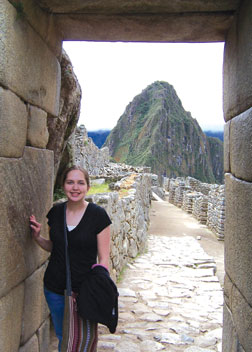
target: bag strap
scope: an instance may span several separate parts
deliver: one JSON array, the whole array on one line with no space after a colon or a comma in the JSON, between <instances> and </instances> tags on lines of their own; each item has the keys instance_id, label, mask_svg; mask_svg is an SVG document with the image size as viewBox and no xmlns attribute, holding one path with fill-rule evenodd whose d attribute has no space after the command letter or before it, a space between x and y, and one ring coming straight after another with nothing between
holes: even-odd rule
<instances>
[{"instance_id":1,"label":"bag strap","mask_svg":"<svg viewBox=\"0 0 252 352\"><path fill-rule=\"evenodd\" d=\"M66 221L66 207L67 203L65 203L64 206L64 233L65 249L65 253L66 271L66 292L67 296L71 296L72 294L71 277L70 264L68 248L67 228Z\"/></svg>"}]
</instances>

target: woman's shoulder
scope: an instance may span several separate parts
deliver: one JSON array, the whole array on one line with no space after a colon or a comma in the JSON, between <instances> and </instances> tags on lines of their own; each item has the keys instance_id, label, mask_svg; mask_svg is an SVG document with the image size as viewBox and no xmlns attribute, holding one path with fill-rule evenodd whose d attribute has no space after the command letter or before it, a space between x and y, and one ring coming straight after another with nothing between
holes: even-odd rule
<instances>
[{"instance_id":1,"label":"woman's shoulder","mask_svg":"<svg viewBox=\"0 0 252 352\"><path fill-rule=\"evenodd\" d=\"M105 209L97 204L95 203L90 203L92 202L88 203L89 212L90 211L94 213L105 212Z\"/></svg>"},{"instance_id":2,"label":"woman's shoulder","mask_svg":"<svg viewBox=\"0 0 252 352\"><path fill-rule=\"evenodd\" d=\"M58 214L61 214L63 212L64 206L66 202L56 202L58 203L54 203L52 207L49 211L47 215L48 218L52 216L54 216Z\"/></svg>"}]
</instances>

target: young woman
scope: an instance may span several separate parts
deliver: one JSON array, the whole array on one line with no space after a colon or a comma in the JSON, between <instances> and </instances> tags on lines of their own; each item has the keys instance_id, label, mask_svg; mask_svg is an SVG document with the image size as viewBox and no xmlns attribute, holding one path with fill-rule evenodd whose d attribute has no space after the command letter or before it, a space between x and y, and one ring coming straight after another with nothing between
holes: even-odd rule
<instances>
[{"instance_id":1,"label":"young woman","mask_svg":"<svg viewBox=\"0 0 252 352\"><path fill-rule=\"evenodd\" d=\"M82 282L85 276L96 262L98 257L98 264L105 266L108 270L109 264L110 238L110 226L111 222L105 210L101 207L93 203L89 203L84 199L90 187L89 175L87 171L77 166L73 166L66 170L63 177L63 187L67 198L66 207L66 219L72 287L73 291L78 293ZM59 351L61 350L62 332L64 309L64 291L66 287L65 251L64 234L64 211L65 203L61 203L52 207L47 216L50 229L50 239L46 239L40 235L41 225L36 219L34 215L30 215L30 223L33 237L40 247L47 251L51 252L49 263L44 276L44 289L45 295L51 314L52 319L56 334L59 340ZM97 341L97 324L93 322L85 321L86 327L90 334L87 334L87 338L85 351L90 352L96 351Z\"/></svg>"}]
</instances>

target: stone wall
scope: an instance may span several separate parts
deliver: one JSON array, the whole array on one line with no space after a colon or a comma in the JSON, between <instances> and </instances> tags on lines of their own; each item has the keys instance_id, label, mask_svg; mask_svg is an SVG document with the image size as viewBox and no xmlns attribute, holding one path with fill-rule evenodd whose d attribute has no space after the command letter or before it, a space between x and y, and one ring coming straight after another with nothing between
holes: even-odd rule
<instances>
[{"instance_id":1,"label":"stone wall","mask_svg":"<svg viewBox=\"0 0 252 352\"><path fill-rule=\"evenodd\" d=\"M107 147L100 149L93 142L92 138L88 137L87 131L84 125L76 127L73 141L74 149L74 155L75 163L79 165L88 171L90 175L95 176L104 175L104 167L108 166L109 160L109 151Z\"/></svg>"},{"instance_id":2,"label":"stone wall","mask_svg":"<svg viewBox=\"0 0 252 352\"><path fill-rule=\"evenodd\" d=\"M57 116L59 112L59 102L61 75L60 62L60 54L61 42L58 38L53 18L28 1L22 2L25 8L18 7L16 1L17 10L8 0L0 0L0 115L1 119L0 138L0 179L1 195L0 210L1 214L0 233L0 340L0 351L23 352L48 352L49 334L49 314L45 300L43 296L42 279L48 255L35 244L31 237L29 225L29 215L34 214L42 222L45 236L48 236L45 216L52 204L53 176L53 151L46 150L49 135L47 127L47 115Z\"/></svg>"},{"instance_id":3,"label":"stone wall","mask_svg":"<svg viewBox=\"0 0 252 352\"><path fill-rule=\"evenodd\" d=\"M143 173L142 174L132 173L131 175L123 178L117 183L116 188L118 190L110 193L90 195L87 199L89 201L94 202L105 208L112 221L111 230L110 272L115 280L119 275L126 263L128 263L131 259L136 257L138 253L143 253L146 248L147 240L147 233L149 221L149 210L151 203L151 197L152 175Z\"/></svg>"},{"instance_id":4,"label":"stone wall","mask_svg":"<svg viewBox=\"0 0 252 352\"><path fill-rule=\"evenodd\" d=\"M46 149L47 132L46 121L49 113L52 117L59 117L61 76L60 61L62 46L62 38L77 40L115 40L188 42L192 41L225 40L224 69L224 113L225 117L224 158L226 177L225 263L226 275L224 288L225 294L223 339L223 352L250 352L252 344L252 295L252 263L251 259L252 245L251 229L252 225L252 170L252 146L251 142L252 130L252 41L252 1L244 0L200 2L202 12L192 11L178 1L170 2L177 10L169 10L165 14L159 2L153 2L156 11L150 11L146 20L146 13L141 13L142 7L123 18L117 8L118 4L124 6L122 1L114 1L114 18L108 6L106 14L102 10L106 3L101 1L97 1L96 16L83 14L68 9L69 2L60 2L64 9L60 12L53 5L59 1L33 0L14 1L0 0L0 115L1 119L0 140L0 152L1 220L0 229L1 249L0 276L1 280L0 301L0 351L48 351L48 321L45 317L43 301L40 308L32 302L31 309L35 309L38 315L24 313L25 302L29 302L29 293L33 297L37 295L38 279L47 258L34 245L31 239L27 219L32 212L41 220L51 205L54 179L53 170L53 153ZM193 5L198 10L199 3L194 0ZM83 1L79 6L83 11ZM38 4L44 6L44 11ZM33 286L33 279L37 284Z\"/></svg>"},{"instance_id":5,"label":"stone wall","mask_svg":"<svg viewBox=\"0 0 252 352\"><path fill-rule=\"evenodd\" d=\"M224 134L224 167L226 174L226 210L225 233L225 274L224 295L225 299L224 310L223 352L251 351L252 341L252 263L251 259L252 251L252 238L251 234L252 222L252 142L252 43L251 39L252 33L252 1L244 0L240 9L234 18L233 23L227 35L226 40L224 58L224 111L226 124Z\"/></svg>"},{"instance_id":6,"label":"stone wall","mask_svg":"<svg viewBox=\"0 0 252 352\"><path fill-rule=\"evenodd\" d=\"M225 206L225 186L223 185L209 184L203 183L198 180L191 177L183 178L179 177L175 179L165 179L166 190L170 192L168 198L169 202L181 208L185 211L193 215L199 222L208 226L216 235L219 240L224 240Z\"/></svg>"}]
</instances>

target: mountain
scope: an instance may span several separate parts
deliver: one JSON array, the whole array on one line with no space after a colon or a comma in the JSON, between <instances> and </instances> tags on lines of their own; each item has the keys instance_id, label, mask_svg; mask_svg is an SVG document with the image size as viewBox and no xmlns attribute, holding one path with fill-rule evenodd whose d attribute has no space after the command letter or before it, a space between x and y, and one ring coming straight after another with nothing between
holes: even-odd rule
<instances>
[{"instance_id":1,"label":"mountain","mask_svg":"<svg viewBox=\"0 0 252 352\"><path fill-rule=\"evenodd\" d=\"M104 145L108 147L111 155L116 162L124 162L133 165L143 165L151 167L153 173L169 177L186 176L192 176L204 182L215 183L223 183L223 146L215 139L210 139L204 134L196 120L192 118L191 113L185 111L179 98L174 88L166 82L158 81L150 85L134 98L118 121L117 125L108 136Z\"/></svg>"},{"instance_id":2,"label":"mountain","mask_svg":"<svg viewBox=\"0 0 252 352\"><path fill-rule=\"evenodd\" d=\"M206 130L208 131L204 131L205 135L209 137L214 137L219 138L223 143L224 139L224 132L222 131L216 131Z\"/></svg>"},{"instance_id":3,"label":"mountain","mask_svg":"<svg viewBox=\"0 0 252 352\"><path fill-rule=\"evenodd\" d=\"M95 131L89 131L88 133L88 137L91 137L95 145L99 148L101 148L110 132L109 130L99 130Z\"/></svg>"}]
</instances>

